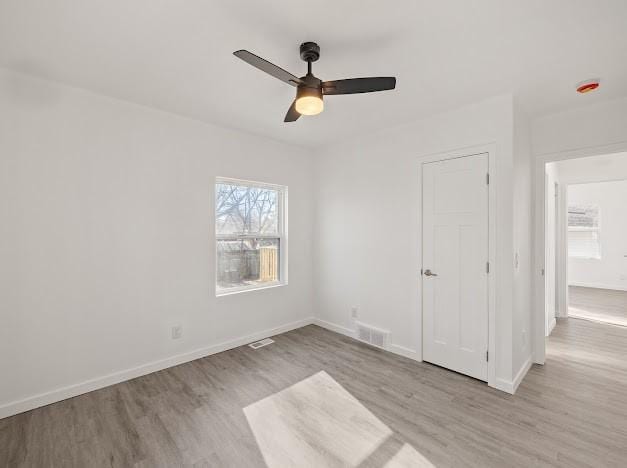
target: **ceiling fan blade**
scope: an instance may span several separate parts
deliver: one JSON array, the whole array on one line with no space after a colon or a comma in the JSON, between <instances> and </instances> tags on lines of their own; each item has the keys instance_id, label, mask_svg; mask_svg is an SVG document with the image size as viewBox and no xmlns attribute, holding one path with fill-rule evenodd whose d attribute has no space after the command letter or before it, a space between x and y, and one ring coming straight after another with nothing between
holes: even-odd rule
<instances>
[{"instance_id":1,"label":"ceiling fan blade","mask_svg":"<svg viewBox=\"0 0 627 468\"><path fill-rule=\"evenodd\" d=\"M260 57L246 50L239 50L233 53L234 55L251 65L267 73L280 80L293 86L296 86L301 83L300 79L290 73Z\"/></svg>"},{"instance_id":2,"label":"ceiling fan blade","mask_svg":"<svg viewBox=\"0 0 627 468\"><path fill-rule=\"evenodd\" d=\"M285 117L284 122L292 122L297 120L301 115L301 114L297 112L295 106L296 100L294 100L287 112L286 116Z\"/></svg>"},{"instance_id":3,"label":"ceiling fan blade","mask_svg":"<svg viewBox=\"0 0 627 468\"><path fill-rule=\"evenodd\" d=\"M396 77L372 77L368 78L356 78L322 82L323 93L326 95L349 94L374 92L394 89L396 84Z\"/></svg>"}]
</instances>

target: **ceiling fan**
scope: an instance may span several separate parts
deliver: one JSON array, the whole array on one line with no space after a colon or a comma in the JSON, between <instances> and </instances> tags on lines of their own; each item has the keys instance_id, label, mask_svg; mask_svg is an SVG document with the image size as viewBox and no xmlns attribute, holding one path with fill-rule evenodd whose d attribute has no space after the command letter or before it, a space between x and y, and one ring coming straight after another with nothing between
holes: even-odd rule
<instances>
[{"instance_id":1,"label":"ceiling fan","mask_svg":"<svg viewBox=\"0 0 627 468\"><path fill-rule=\"evenodd\" d=\"M251 65L271 75L280 80L297 88L296 96L285 117L284 122L294 122L302 115L315 115L321 113L324 107L323 100L323 95L335 95L373 92L394 89L396 82L396 77L374 77L345 79L323 82L312 74L312 63L318 60L320 56L320 48L315 42L306 42L300 45L300 58L307 62L308 71L306 75L299 78L262 58L246 50L237 50L234 55Z\"/></svg>"}]
</instances>

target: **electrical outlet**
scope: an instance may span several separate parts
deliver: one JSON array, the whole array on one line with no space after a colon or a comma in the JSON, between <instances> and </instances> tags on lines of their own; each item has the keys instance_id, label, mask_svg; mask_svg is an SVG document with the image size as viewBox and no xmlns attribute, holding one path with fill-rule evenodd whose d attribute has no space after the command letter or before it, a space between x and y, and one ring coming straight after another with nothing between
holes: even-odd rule
<instances>
[{"instance_id":1,"label":"electrical outlet","mask_svg":"<svg viewBox=\"0 0 627 468\"><path fill-rule=\"evenodd\" d=\"M352 306L354 307L351 307L351 314L352 318L357 318L358 316L358 308L356 306Z\"/></svg>"},{"instance_id":2,"label":"electrical outlet","mask_svg":"<svg viewBox=\"0 0 627 468\"><path fill-rule=\"evenodd\" d=\"M174 326L173 326L171 330L171 338L173 339L177 339L181 338L182 334L182 326L178 325Z\"/></svg>"}]
</instances>

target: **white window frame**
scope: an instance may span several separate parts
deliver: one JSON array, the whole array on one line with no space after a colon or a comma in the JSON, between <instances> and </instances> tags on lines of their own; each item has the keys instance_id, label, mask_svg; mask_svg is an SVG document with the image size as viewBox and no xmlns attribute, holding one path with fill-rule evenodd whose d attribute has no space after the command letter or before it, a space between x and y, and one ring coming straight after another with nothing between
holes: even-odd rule
<instances>
[{"instance_id":1,"label":"white window frame","mask_svg":"<svg viewBox=\"0 0 627 468\"><path fill-rule=\"evenodd\" d=\"M214 288L216 297L225 296L245 292L280 287L288 284L288 258L287 213L288 187L283 185L225 177L216 177L213 189L213 196L214 236L215 273ZM216 199L215 201L216 187L219 184L228 184L249 187L274 190L278 192L278 235L257 234L227 235L217 233L215 224L216 208ZM250 285L219 289L217 281L218 275L218 241L222 240L241 239L279 239L279 280L262 284Z\"/></svg>"}]
</instances>

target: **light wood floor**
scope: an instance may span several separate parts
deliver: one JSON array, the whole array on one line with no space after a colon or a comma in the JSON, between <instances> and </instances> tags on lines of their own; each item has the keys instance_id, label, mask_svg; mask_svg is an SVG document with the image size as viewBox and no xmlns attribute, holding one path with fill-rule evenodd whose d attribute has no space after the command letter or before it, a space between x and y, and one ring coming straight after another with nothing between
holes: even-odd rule
<instances>
[{"instance_id":1,"label":"light wood floor","mask_svg":"<svg viewBox=\"0 0 627 468\"><path fill-rule=\"evenodd\" d=\"M627 329L576 319L560 320L548 342L546 366L533 366L514 397L490 388L478 381L425 363L419 363L368 347L313 325L275 337L276 343L258 350L242 347L18 415L0 421L0 466L16 467L185 466L239 467L256 466L358 466L362 467L421 466L511 466L626 467L627 459Z\"/></svg>"},{"instance_id":2,"label":"light wood floor","mask_svg":"<svg viewBox=\"0 0 627 468\"><path fill-rule=\"evenodd\" d=\"M569 286L569 316L601 322L611 323L624 326L627 326L627 291L613 290L583 287Z\"/></svg>"}]
</instances>

